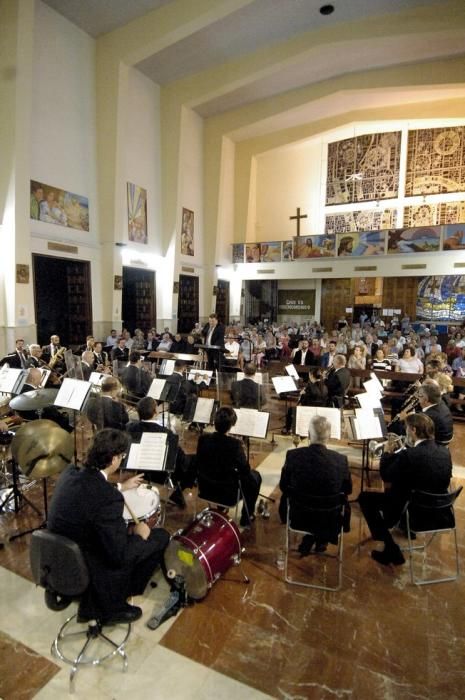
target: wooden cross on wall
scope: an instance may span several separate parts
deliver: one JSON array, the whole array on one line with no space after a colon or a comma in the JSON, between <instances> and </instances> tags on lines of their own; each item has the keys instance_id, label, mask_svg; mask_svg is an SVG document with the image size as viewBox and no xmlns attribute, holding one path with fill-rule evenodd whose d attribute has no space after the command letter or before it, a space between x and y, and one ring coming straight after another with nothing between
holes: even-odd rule
<instances>
[{"instance_id":1,"label":"wooden cross on wall","mask_svg":"<svg viewBox=\"0 0 465 700\"><path fill-rule=\"evenodd\" d=\"M297 226L297 237L300 237L300 220L308 217L306 216L308 215L301 215L300 212L300 207L297 207L297 214L294 216L289 216L290 220L296 220Z\"/></svg>"}]
</instances>

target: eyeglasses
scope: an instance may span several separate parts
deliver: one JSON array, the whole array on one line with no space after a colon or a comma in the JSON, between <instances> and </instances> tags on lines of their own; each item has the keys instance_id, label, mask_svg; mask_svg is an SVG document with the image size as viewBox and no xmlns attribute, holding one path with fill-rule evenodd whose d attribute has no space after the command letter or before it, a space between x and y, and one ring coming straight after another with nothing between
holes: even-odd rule
<instances>
[{"instance_id":1,"label":"eyeglasses","mask_svg":"<svg viewBox=\"0 0 465 700\"><path fill-rule=\"evenodd\" d=\"M127 453L126 452L119 454L120 459L123 460L127 457Z\"/></svg>"}]
</instances>

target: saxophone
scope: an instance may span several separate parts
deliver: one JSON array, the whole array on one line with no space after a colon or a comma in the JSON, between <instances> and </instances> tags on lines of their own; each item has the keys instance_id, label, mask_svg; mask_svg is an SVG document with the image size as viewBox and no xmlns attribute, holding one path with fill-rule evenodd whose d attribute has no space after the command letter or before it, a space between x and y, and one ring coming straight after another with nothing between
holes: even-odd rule
<instances>
[{"instance_id":1,"label":"saxophone","mask_svg":"<svg viewBox=\"0 0 465 700\"><path fill-rule=\"evenodd\" d=\"M64 353L66 349L64 346L61 346L55 354L50 360L48 364L48 366L52 371L59 360L63 360Z\"/></svg>"}]
</instances>

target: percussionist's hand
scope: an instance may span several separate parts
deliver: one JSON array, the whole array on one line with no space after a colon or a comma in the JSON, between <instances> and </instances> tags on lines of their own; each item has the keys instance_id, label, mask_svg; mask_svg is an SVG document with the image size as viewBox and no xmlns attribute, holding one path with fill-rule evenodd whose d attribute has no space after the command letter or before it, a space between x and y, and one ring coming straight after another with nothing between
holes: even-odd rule
<instances>
[{"instance_id":1,"label":"percussionist's hand","mask_svg":"<svg viewBox=\"0 0 465 700\"><path fill-rule=\"evenodd\" d=\"M136 534L143 538L145 540L147 540L150 535L151 530L150 529L148 525L144 522L138 522L134 527L134 534Z\"/></svg>"},{"instance_id":2,"label":"percussionist's hand","mask_svg":"<svg viewBox=\"0 0 465 700\"><path fill-rule=\"evenodd\" d=\"M121 491L125 491L136 488L142 484L144 479L144 474L138 474L133 476L121 483Z\"/></svg>"}]
</instances>

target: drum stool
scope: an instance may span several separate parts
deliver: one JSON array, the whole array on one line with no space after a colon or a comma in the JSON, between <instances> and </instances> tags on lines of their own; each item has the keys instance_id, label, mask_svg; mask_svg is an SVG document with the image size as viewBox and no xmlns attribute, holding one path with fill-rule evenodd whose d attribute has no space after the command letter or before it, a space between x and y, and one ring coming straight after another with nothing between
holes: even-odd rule
<instances>
[{"instance_id":1,"label":"drum stool","mask_svg":"<svg viewBox=\"0 0 465 700\"><path fill-rule=\"evenodd\" d=\"M57 611L64 610L72 601L78 599L86 591L90 580L87 566L79 546L69 538L44 530L37 530L32 533L30 555L31 569L35 583L45 589L45 601L48 608ZM70 673L70 693L74 692L74 678L80 666L87 665L95 666L118 654L123 660L123 671L127 671L128 663L125 647L131 631L131 624L112 625L112 638L103 629L104 625L97 620L90 620L86 627L78 623L76 614L67 619L60 629L51 647L51 652L61 660L72 666ZM88 653L92 644L95 654Z\"/></svg>"}]
</instances>

